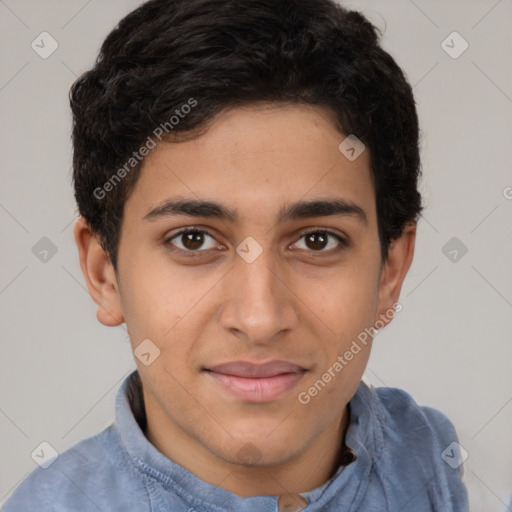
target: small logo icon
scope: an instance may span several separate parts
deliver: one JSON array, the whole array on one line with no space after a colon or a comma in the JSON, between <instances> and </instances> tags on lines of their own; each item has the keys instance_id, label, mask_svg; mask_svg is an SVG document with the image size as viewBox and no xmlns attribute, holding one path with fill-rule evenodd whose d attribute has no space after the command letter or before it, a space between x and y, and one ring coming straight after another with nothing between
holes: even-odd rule
<instances>
[{"instance_id":1,"label":"small logo icon","mask_svg":"<svg viewBox=\"0 0 512 512\"><path fill-rule=\"evenodd\" d=\"M262 457L262 453L254 444L249 442L245 444L237 453L237 458L241 463L250 465L258 462Z\"/></svg>"},{"instance_id":2,"label":"small logo icon","mask_svg":"<svg viewBox=\"0 0 512 512\"><path fill-rule=\"evenodd\" d=\"M467 42L458 32L454 31L444 39L441 44L442 49L453 59L457 59L466 51L469 46L468 42Z\"/></svg>"},{"instance_id":3,"label":"small logo icon","mask_svg":"<svg viewBox=\"0 0 512 512\"><path fill-rule=\"evenodd\" d=\"M443 459L448 465L454 469L456 469L460 466L465 462L469 455L462 445L456 442L452 442L442 453L441 455Z\"/></svg>"},{"instance_id":4,"label":"small logo icon","mask_svg":"<svg viewBox=\"0 0 512 512\"><path fill-rule=\"evenodd\" d=\"M56 460L58 456L58 452L47 442L43 441L31 452L31 457L41 468L46 469Z\"/></svg>"},{"instance_id":5,"label":"small logo icon","mask_svg":"<svg viewBox=\"0 0 512 512\"><path fill-rule=\"evenodd\" d=\"M160 350L155 343L154 343L149 339L145 339L135 348L134 353L135 357L146 366L151 365L160 355Z\"/></svg>"},{"instance_id":6,"label":"small logo icon","mask_svg":"<svg viewBox=\"0 0 512 512\"><path fill-rule=\"evenodd\" d=\"M236 251L247 263L251 263L255 261L263 251L263 249L257 241L252 237L247 237L237 246Z\"/></svg>"},{"instance_id":7,"label":"small logo icon","mask_svg":"<svg viewBox=\"0 0 512 512\"><path fill-rule=\"evenodd\" d=\"M456 237L452 237L441 249L447 258L454 263L458 263L464 256L468 251L467 247L460 239Z\"/></svg>"},{"instance_id":8,"label":"small logo icon","mask_svg":"<svg viewBox=\"0 0 512 512\"><path fill-rule=\"evenodd\" d=\"M43 263L47 263L58 251L57 247L51 240L46 237L42 237L32 248L32 253Z\"/></svg>"},{"instance_id":9,"label":"small logo icon","mask_svg":"<svg viewBox=\"0 0 512 512\"><path fill-rule=\"evenodd\" d=\"M350 161L354 161L362 154L365 149L364 143L354 134L350 134L342 141L338 147L339 151Z\"/></svg>"},{"instance_id":10,"label":"small logo icon","mask_svg":"<svg viewBox=\"0 0 512 512\"><path fill-rule=\"evenodd\" d=\"M31 44L32 49L43 59L49 58L57 49L59 44L48 32L44 31L34 39Z\"/></svg>"}]
</instances>

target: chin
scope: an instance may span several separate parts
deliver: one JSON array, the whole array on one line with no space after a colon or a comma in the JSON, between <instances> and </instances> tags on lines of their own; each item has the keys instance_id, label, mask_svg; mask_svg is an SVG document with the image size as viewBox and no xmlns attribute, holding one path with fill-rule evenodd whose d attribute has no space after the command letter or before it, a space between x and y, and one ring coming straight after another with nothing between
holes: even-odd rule
<instances>
[{"instance_id":1,"label":"chin","mask_svg":"<svg viewBox=\"0 0 512 512\"><path fill-rule=\"evenodd\" d=\"M297 450L290 451L291 442L289 438L285 439L276 439L271 441L263 436L260 438L251 437L244 440L239 438L235 441L231 439L227 448L220 453L213 449L215 455L229 463L249 467L260 467L277 465L285 462L290 459L295 455Z\"/></svg>"}]
</instances>

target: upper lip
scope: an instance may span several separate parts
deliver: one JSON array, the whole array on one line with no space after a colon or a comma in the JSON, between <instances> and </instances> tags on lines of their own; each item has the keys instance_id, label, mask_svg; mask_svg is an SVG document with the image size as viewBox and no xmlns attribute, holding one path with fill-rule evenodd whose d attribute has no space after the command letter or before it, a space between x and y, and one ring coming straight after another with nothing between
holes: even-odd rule
<instances>
[{"instance_id":1,"label":"upper lip","mask_svg":"<svg viewBox=\"0 0 512 512\"><path fill-rule=\"evenodd\" d=\"M256 364L245 361L235 361L217 365L206 368L206 370L217 373L234 376L250 378L266 378L288 373L301 373L306 371L306 369L290 362L279 360L275 360L262 364Z\"/></svg>"}]
</instances>

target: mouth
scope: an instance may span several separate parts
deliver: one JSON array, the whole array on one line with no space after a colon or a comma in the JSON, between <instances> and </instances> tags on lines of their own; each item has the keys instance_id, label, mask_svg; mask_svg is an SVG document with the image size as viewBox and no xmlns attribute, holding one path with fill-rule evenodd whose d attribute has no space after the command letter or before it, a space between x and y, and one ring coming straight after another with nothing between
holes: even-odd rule
<instances>
[{"instance_id":1,"label":"mouth","mask_svg":"<svg viewBox=\"0 0 512 512\"><path fill-rule=\"evenodd\" d=\"M241 361L236 361L210 367L203 370L219 387L222 391L245 401L254 402L269 402L277 399L289 392L296 386L308 370L291 362L281 361L271 361L265 364L257 364Z\"/></svg>"}]
</instances>

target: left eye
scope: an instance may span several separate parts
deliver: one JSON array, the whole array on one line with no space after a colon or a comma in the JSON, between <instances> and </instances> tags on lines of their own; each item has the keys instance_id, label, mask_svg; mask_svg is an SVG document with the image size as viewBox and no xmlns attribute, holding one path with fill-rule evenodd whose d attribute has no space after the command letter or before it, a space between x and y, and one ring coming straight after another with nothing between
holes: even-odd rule
<instances>
[{"instance_id":1,"label":"left eye","mask_svg":"<svg viewBox=\"0 0 512 512\"><path fill-rule=\"evenodd\" d=\"M330 250L340 246L346 246L347 244L341 236L329 231L323 231L319 230L317 231L313 231L306 233L301 236L300 240L304 240L304 247L298 247L301 249L309 249L315 252L328 252L324 249ZM298 243L294 245L297 247ZM335 242L332 241L333 238Z\"/></svg>"}]
</instances>

